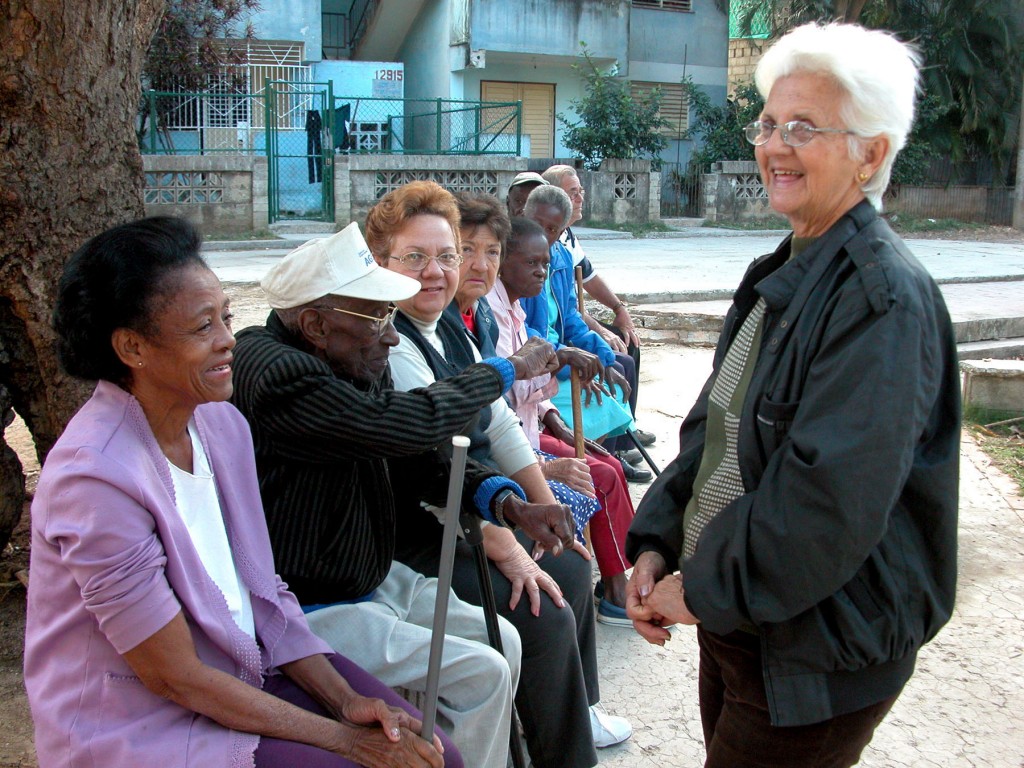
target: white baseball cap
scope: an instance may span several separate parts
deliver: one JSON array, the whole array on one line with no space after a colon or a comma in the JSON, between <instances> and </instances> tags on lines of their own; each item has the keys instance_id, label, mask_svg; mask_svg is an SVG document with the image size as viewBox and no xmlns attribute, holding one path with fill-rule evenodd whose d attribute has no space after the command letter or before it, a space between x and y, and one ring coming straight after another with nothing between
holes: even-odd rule
<instances>
[{"instance_id":1,"label":"white baseball cap","mask_svg":"<svg viewBox=\"0 0 1024 768\"><path fill-rule=\"evenodd\" d=\"M400 301L415 295L421 287L418 281L380 267L374 259L357 225L354 221L339 232L327 238L308 241L292 251L281 261L270 269L260 282L272 309L286 309L304 305L328 294L362 299L386 301Z\"/></svg>"}]
</instances>

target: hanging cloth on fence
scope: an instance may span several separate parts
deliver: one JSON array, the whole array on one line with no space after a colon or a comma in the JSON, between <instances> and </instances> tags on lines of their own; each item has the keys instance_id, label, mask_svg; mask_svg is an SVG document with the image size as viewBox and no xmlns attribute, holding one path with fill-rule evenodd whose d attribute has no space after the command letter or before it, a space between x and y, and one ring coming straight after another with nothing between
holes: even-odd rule
<instances>
[{"instance_id":1,"label":"hanging cloth on fence","mask_svg":"<svg viewBox=\"0 0 1024 768\"><path fill-rule=\"evenodd\" d=\"M333 146L335 150L347 151L350 149L349 144L349 136L351 105L346 103L334 109L333 138Z\"/></svg>"},{"instance_id":2,"label":"hanging cloth on fence","mask_svg":"<svg viewBox=\"0 0 1024 768\"><path fill-rule=\"evenodd\" d=\"M310 184L319 183L322 179L322 121L319 111L314 109L307 112L305 128L307 140L308 179Z\"/></svg>"}]
</instances>

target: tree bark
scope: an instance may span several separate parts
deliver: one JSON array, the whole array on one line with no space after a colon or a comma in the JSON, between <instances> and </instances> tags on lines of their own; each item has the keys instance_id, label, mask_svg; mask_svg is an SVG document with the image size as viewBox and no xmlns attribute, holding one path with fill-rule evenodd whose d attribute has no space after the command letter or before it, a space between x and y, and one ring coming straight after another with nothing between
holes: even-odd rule
<instances>
[{"instance_id":1,"label":"tree bark","mask_svg":"<svg viewBox=\"0 0 1024 768\"><path fill-rule=\"evenodd\" d=\"M165 0L77 0L68 3L49 0L8 0L0 12L0 211L0 388L5 387L12 405L31 429L40 463L92 387L63 373L57 362L51 318L58 280L66 260L85 240L111 226L143 215L141 159L133 127L140 93L140 76L148 44L165 7ZM2 496L18 491L10 481L0 489ZM7 541L0 526L0 548ZM0 456L5 449L0 432Z\"/></svg>"},{"instance_id":2,"label":"tree bark","mask_svg":"<svg viewBox=\"0 0 1024 768\"><path fill-rule=\"evenodd\" d=\"M1015 185L1014 204L1012 216L1012 226L1017 229L1024 230L1024 84L1022 84L1018 133L1016 178Z\"/></svg>"}]
</instances>

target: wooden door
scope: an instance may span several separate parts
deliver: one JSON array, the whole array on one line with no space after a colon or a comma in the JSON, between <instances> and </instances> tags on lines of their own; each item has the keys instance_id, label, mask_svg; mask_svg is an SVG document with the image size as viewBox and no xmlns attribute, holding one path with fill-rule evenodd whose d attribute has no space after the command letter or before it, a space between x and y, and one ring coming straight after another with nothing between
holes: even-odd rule
<instances>
[{"instance_id":1,"label":"wooden door","mask_svg":"<svg viewBox=\"0 0 1024 768\"><path fill-rule=\"evenodd\" d=\"M499 81L481 81L481 100L485 101L506 102L521 101L523 105L522 124L523 135L530 135L530 157L554 157L554 84L540 83L522 83Z\"/></svg>"}]
</instances>

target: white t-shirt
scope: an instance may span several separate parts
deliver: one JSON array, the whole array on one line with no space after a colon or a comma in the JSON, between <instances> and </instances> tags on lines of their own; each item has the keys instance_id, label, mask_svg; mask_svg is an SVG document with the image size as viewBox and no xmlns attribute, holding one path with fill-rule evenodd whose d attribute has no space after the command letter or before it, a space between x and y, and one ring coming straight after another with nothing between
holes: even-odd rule
<instances>
[{"instance_id":1,"label":"white t-shirt","mask_svg":"<svg viewBox=\"0 0 1024 768\"><path fill-rule=\"evenodd\" d=\"M250 594L237 570L229 544L212 470L197 433L194 421L190 420L188 428L193 450L193 473L187 473L168 460L176 498L176 507L190 535L191 539L208 574L223 594L232 617L240 629L255 639L255 630Z\"/></svg>"}]
</instances>

